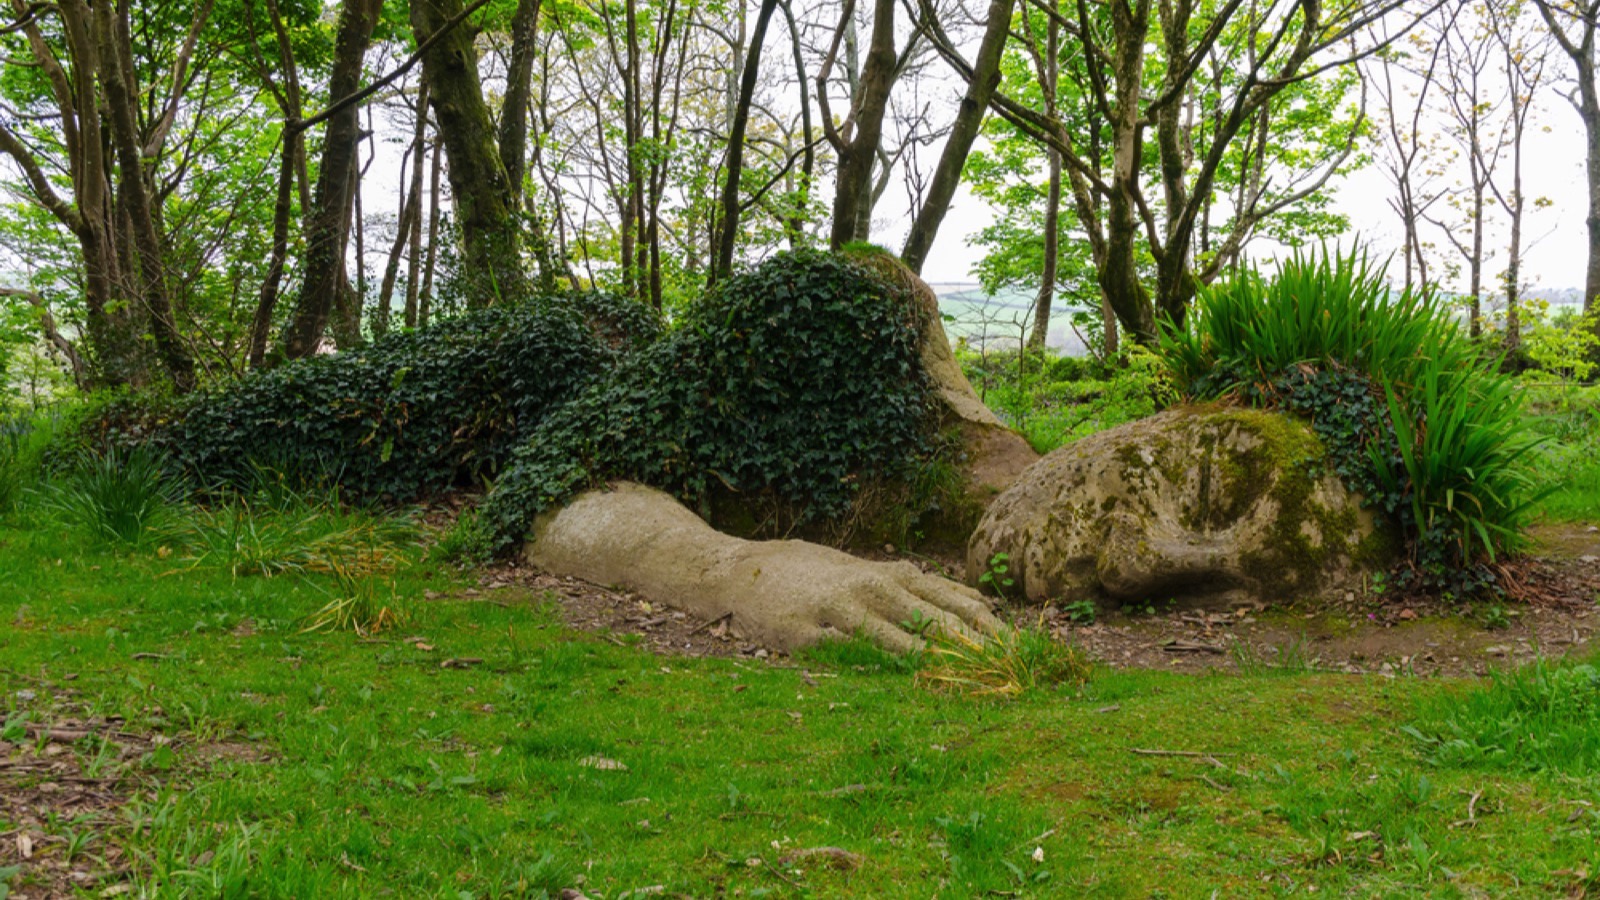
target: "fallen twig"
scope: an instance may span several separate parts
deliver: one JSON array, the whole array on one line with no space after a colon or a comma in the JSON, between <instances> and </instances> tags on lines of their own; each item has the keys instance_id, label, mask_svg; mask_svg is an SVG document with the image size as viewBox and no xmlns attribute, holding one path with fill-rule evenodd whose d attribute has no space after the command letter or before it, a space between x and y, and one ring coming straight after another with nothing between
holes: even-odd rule
<instances>
[{"instance_id":1,"label":"fallen twig","mask_svg":"<svg viewBox=\"0 0 1600 900\"><path fill-rule=\"evenodd\" d=\"M697 626L688 633L692 636L713 627L719 623L732 620L733 613L730 611L710 620L704 622Z\"/></svg>"}]
</instances>

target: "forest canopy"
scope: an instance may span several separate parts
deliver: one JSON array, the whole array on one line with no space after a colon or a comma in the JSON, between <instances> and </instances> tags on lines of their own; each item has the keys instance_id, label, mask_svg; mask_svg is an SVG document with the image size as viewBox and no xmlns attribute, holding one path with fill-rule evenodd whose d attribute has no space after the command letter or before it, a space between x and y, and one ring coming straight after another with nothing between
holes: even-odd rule
<instances>
[{"instance_id":1,"label":"forest canopy","mask_svg":"<svg viewBox=\"0 0 1600 900\"><path fill-rule=\"evenodd\" d=\"M181 392L322 351L355 349L394 330L562 289L605 289L670 317L710 287L779 250L889 241L914 270L965 234L983 254L974 272L988 290L1018 289L1031 296L1030 342L1043 343L1052 315L1074 315L1101 351L1114 351L1122 334L1153 344L1162 322L1180 326L1199 288L1264 253L1347 232L1333 195L1355 170L1383 173L1402 244L1390 248L1402 286L1444 286L1468 308L1472 330L1493 329L1515 348L1531 304L1521 297L1525 215L1545 201L1522 192L1524 136L1558 119L1550 98L1567 95L1589 135L1590 184L1600 183L1600 113L1595 91L1594 11L1557 0L1472 5L1384 0L1240 2L1041 0L805 3L684 0L239 0L17 3L0 26L0 178L9 187L0 240L0 335L9 391L151 385ZM995 211L988 224L946 218L959 191ZM1586 306L1600 293L1600 216L1593 220Z\"/></svg>"}]
</instances>

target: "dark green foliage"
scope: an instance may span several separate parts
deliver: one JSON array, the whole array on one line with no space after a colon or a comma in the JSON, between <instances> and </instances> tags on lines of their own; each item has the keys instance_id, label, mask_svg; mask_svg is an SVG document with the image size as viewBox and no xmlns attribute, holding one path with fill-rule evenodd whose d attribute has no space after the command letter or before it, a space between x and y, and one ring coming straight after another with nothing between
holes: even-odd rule
<instances>
[{"instance_id":1,"label":"dark green foliage","mask_svg":"<svg viewBox=\"0 0 1600 900\"><path fill-rule=\"evenodd\" d=\"M1469 595L1494 584L1486 562L1517 546L1532 494L1524 456L1534 443L1524 432L1518 401L1507 378L1460 331L1447 311L1429 295L1391 291L1363 256L1326 253L1288 260L1273 281L1248 272L1202 292L1184 330L1163 336L1163 349L1176 381L1192 396L1204 399L1238 395L1256 405L1288 409L1309 417L1346 485L1365 496L1368 504L1395 518L1410 541L1411 565L1401 574L1428 587Z\"/></svg>"},{"instance_id":2,"label":"dark green foliage","mask_svg":"<svg viewBox=\"0 0 1600 900\"><path fill-rule=\"evenodd\" d=\"M736 493L747 508L756 499L784 507L792 524L829 520L848 513L862 485L897 476L932 451L933 417L926 377L919 363L916 310L886 279L842 257L813 252L780 255L723 283L688 309L679 325L665 338L628 359L575 402L555 411L525 442L487 500L482 521L502 552L524 537L532 517L587 484L614 477L653 484L704 510L718 494Z\"/></svg>"},{"instance_id":3,"label":"dark green foliage","mask_svg":"<svg viewBox=\"0 0 1600 900\"><path fill-rule=\"evenodd\" d=\"M352 500L405 501L452 485L493 477L511 451L550 410L573 399L620 356L660 333L661 321L637 303L609 296L572 294L468 313L420 330L389 335L361 350L292 363L189 400L149 428L151 441L165 449L203 484L249 485L263 468L293 474L300 482L336 485Z\"/></svg>"}]
</instances>

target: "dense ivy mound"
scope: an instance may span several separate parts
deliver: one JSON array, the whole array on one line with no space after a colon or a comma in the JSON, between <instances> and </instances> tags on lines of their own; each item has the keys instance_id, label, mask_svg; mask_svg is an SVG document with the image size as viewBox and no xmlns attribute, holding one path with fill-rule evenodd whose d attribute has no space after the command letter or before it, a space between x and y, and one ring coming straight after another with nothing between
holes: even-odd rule
<instances>
[{"instance_id":1,"label":"dense ivy mound","mask_svg":"<svg viewBox=\"0 0 1600 900\"><path fill-rule=\"evenodd\" d=\"M1164 336L1163 349L1175 377L1197 398L1236 397L1261 407L1286 409L1307 417L1328 449L1329 461L1349 488L1364 495L1369 505L1393 516L1408 537L1410 565L1400 574L1424 586L1468 595L1496 584L1491 564L1498 553L1516 548L1532 497L1524 457L1533 442L1524 432L1518 396L1490 358L1464 334L1448 310L1430 296L1389 290L1381 269L1370 268L1364 258L1326 254L1290 259L1271 282L1249 272L1202 291L1184 330Z\"/></svg>"},{"instance_id":2,"label":"dense ivy mound","mask_svg":"<svg viewBox=\"0 0 1600 900\"><path fill-rule=\"evenodd\" d=\"M536 514L564 501L578 489L611 478L634 480L664 489L705 511L716 496L736 495L747 509L766 502L783 509L785 524L802 524L847 515L864 486L900 477L932 451L935 418L927 378L919 362L917 306L906 301L903 288L850 259L816 252L782 254L723 283L696 302L666 337L621 364L574 402L554 411L519 449L487 500L482 521L499 553L518 547Z\"/></svg>"},{"instance_id":3,"label":"dense ivy mound","mask_svg":"<svg viewBox=\"0 0 1600 900\"><path fill-rule=\"evenodd\" d=\"M604 294L572 294L542 298L519 305L472 312L413 332L389 335L360 350L294 362L188 400L153 438L202 484L246 480L263 467L304 479L330 481L356 498L405 501L448 486L495 475L511 451L554 408L573 399L630 350L660 335L661 321L640 304Z\"/></svg>"}]
</instances>

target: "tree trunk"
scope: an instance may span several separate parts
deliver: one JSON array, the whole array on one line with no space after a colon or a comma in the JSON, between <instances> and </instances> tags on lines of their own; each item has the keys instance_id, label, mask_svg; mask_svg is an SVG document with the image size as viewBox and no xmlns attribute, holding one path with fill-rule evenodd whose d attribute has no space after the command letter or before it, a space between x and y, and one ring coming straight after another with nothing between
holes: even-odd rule
<instances>
[{"instance_id":1,"label":"tree trunk","mask_svg":"<svg viewBox=\"0 0 1600 900\"><path fill-rule=\"evenodd\" d=\"M293 147L298 132L286 123L281 142L277 193L274 207L272 240L267 273L259 290L258 299L249 334L248 363L251 368L261 368L265 362L273 316L286 263L288 230L292 210L296 163Z\"/></svg>"},{"instance_id":2,"label":"tree trunk","mask_svg":"<svg viewBox=\"0 0 1600 900\"><path fill-rule=\"evenodd\" d=\"M290 360L314 355L342 291L347 291L343 253L360 129L358 104L351 104L336 113L326 121L323 155L315 193L305 227L306 250L304 279L299 297L283 337L281 354ZM340 15L329 87L330 102L335 102L359 90L365 56L383 0L345 0Z\"/></svg>"},{"instance_id":3,"label":"tree trunk","mask_svg":"<svg viewBox=\"0 0 1600 900\"><path fill-rule=\"evenodd\" d=\"M387 334L390 324L393 292L398 278L400 259L409 243L415 243L416 221L420 219L426 149L427 107L427 88L425 80L419 85L415 111L416 117L412 144L409 150L411 170L409 183L404 191L401 208L397 216L396 236L389 253L371 326L375 338ZM407 306L407 324L415 317L415 306Z\"/></svg>"},{"instance_id":4,"label":"tree trunk","mask_svg":"<svg viewBox=\"0 0 1600 900\"><path fill-rule=\"evenodd\" d=\"M145 180L142 149L133 112L140 101L133 79L134 71L131 55L131 38L124 8L119 12L109 3L98 4L94 9L101 79L106 105L111 114L114 148L120 170L118 201L124 208L131 224L133 256L138 270L129 272L148 312L158 354L179 393L191 391L196 385L195 365L177 330L166 279L161 239L157 231Z\"/></svg>"},{"instance_id":5,"label":"tree trunk","mask_svg":"<svg viewBox=\"0 0 1600 900\"><path fill-rule=\"evenodd\" d=\"M1034 310L1034 323L1027 345L1032 349L1041 349L1046 346L1059 268L1059 223L1061 200L1062 161L1059 153L1052 148L1048 150L1048 179L1044 217L1041 279Z\"/></svg>"},{"instance_id":6,"label":"tree trunk","mask_svg":"<svg viewBox=\"0 0 1600 900\"><path fill-rule=\"evenodd\" d=\"M449 164L449 179L463 242L463 271L482 281L467 292L468 306L479 307L516 299L527 293L521 258L518 224L509 179L498 148L480 80L473 29L462 23L435 41L423 55L424 76L428 81L429 95ZM411 21L418 40L427 42L464 10L460 0L412 0Z\"/></svg>"},{"instance_id":7,"label":"tree trunk","mask_svg":"<svg viewBox=\"0 0 1600 900\"><path fill-rule=\"evenodd\" d=\"M1143 148L1140 108L1145 42L1149 27L1150 0L1136 0L1111 3L1116 49L1114 64L1114 95L1111 110L1113 140L1112 155L1113 170L1106 227L1106 257L1099 269L1099 281L1104 295L1125 329L1141 344L1154 344L1157 335L1151 302L1136 267L1138 230L1137 203Z\"/></svg>"},{"instance_id":8,"label":"tree trunk","mask_svg":"<svg viewBox=\"0 0 1600 900\"><path fill-rule=\"evenodd\" d=\"M903 261L915 273L920 273L959 184L967 157L978 134L990 101L1000 81L1000 68L1012 18L1013 0L991 0L988 11L987 26L974 64L974 68L921 209L916 215L901 255ZM1059 157L1056 157L1056 187L1059 206Z\"/></svg>"},{"instance_id":9,"label":"tree trunk","mask_svg":"<svg viewBox=\"0 0 1600 900\"><path fill-rule=\"evenodd\" d=\"M895 76L896 58L894 39L895 0L875 0L874 22L867 55L852 111L853 134L836 146L837 157L835 193L830 234L830 246L836 250L860 235L860 199L868 185L882 135L882 126ZM826 91L826 84L819 84L819 91Z\"/></svg>"},{"instance_id":10,"label":"tree trunk","mask_svg":"<svg viewBox=\"0 0 1600 900\"><path fill-rule=\"evenodd\" d=\"M418 304L416 327L426 327L430 320L437 255L437 248L439 243L441 176L443 150L439 140L434 146L430 186L430 203L428 233L428 243L421 286L421 294Z\"/></svg>"},{"instance_id":11,"label":"tree trunk","mask_svg":"<svg viewBox=\"0 0 1600 900\"><path fill-rule=\"evenodd\" d=\"M707 281L708 286L717 280L731 275L737 239L740 210L739 193L745 138L751 106L757 85L761 54L769 22L778 4L778 0L762 0L747 51L728 143L728 156L721 202L722 212L715 264Z\"/></svg>"}]
</instances>

